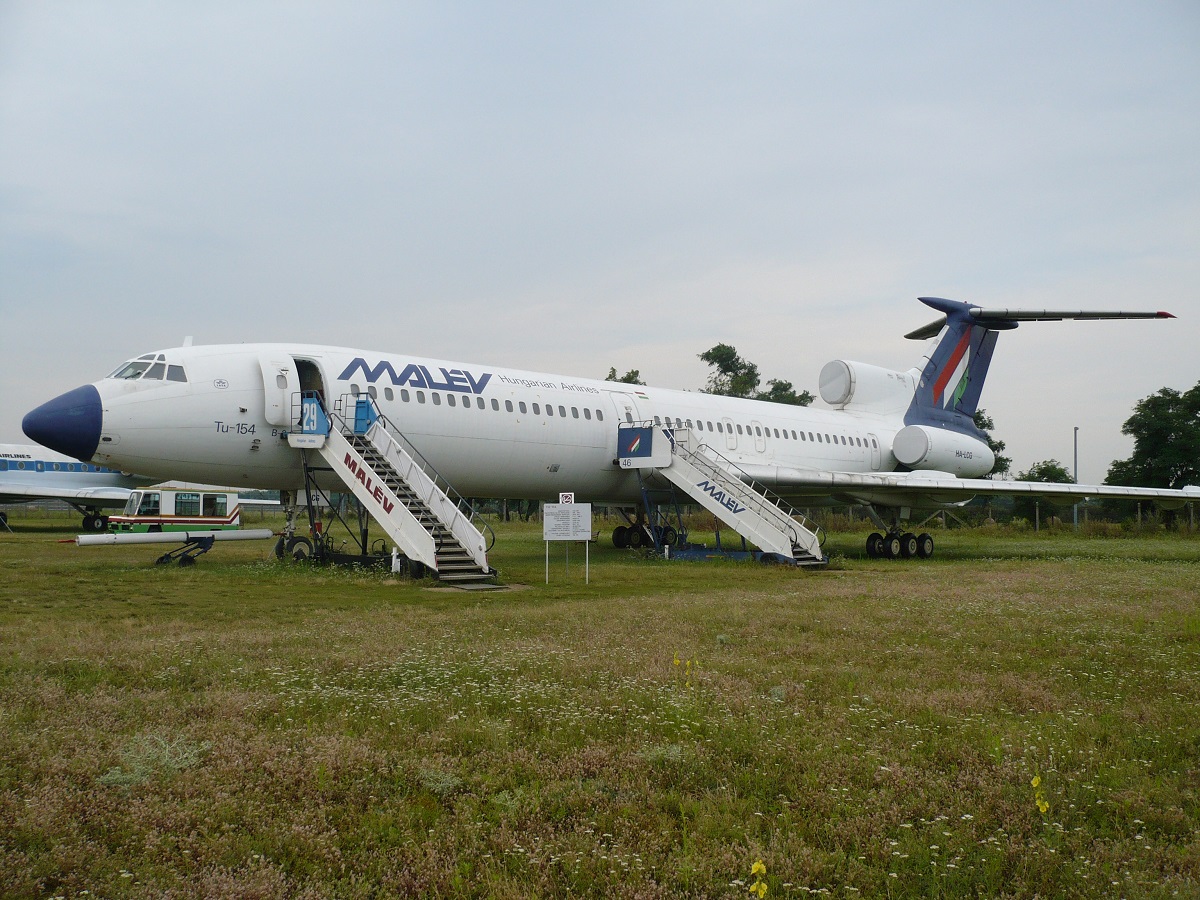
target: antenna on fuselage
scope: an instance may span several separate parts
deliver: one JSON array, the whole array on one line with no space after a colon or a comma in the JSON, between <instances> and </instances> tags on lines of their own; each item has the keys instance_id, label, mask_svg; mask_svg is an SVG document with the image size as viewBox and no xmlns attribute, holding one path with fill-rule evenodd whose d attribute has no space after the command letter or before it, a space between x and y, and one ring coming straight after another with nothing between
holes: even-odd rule
<instances>
[{"instance_id":1,"label":"antenna on fuselage","mask_svg":"<svg viewBox=\"0 0 1200 900\"><path fill-rule=\"evenodd\" d=\"M189 335L184 338L182 346L185 347L191 347L193 343L193 336Z\"/></svg>"}]
</instances>

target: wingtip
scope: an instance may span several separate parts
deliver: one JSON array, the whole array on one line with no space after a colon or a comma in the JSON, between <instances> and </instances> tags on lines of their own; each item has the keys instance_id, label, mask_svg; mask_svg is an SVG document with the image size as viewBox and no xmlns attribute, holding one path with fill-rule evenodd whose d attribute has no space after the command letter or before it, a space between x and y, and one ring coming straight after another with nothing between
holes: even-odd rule
<instances>
[{"instance_id":1,"label":"wingtip","mask_svg":"<svg viewBox=\"0 0 1200 900\"><path fill-rule=\"evenodd\" d=\"M1176 318L1175 315L1168 312L1162 311L1157 311L1157 318Z\"/></svg>"}]
</instances>

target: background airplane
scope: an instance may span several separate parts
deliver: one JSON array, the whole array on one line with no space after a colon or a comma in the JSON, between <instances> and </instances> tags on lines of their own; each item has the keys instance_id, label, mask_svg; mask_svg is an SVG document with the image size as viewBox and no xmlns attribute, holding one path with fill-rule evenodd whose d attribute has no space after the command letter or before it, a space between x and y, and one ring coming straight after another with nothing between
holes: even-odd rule
<instances>
[{"instance_id":1,"label":"background airplane","mask_svg":"<svg viewBox=\"0 0 1200 900\"><path fill-rule=\"evenodd\" d=\"M397 534L413 524L405 518L412 478L453 485L463 496L547 499L567 490L586 500L631 506L642 503L645 485L669 482L746 535L753 516L775 518L776 554L792 560L821 558L810 528L770 512L776 495L806 504L865 505L881 529L867 545L872 556L931 555L933 538L904 531L914 512L963 504L976 495L1035 494L1066 502L1087 497L1117 497L1177 504L1200 498L1200 489L1167 490L1099 485L1053 485L987 480L994 456L973 421L998 334L1023 322L1068 319L1171 318L1164 312L990 310L937 298L920 298L942 318L909 334L914 340L938 336L922 362L906 372L840 359L826 365L819 380L824 407L801 407L457 362L318 345L251 344L178 348L145 355L122 365L108 377L55 398L27 414L22 425L28 437L78 459L145 472L156 477L295 491L311 481L332 490L348 485L383 525L396 518ZM436 549L445 535L415 528L403 549L437 568ZM465 531L459 539L486 572L477 536ZM431 493L422 481L423 507L409 516L415 523L428 518ZM451 520L459 504L436 500ZM631 536L635 545L644 529L639 521ZM752 540L763 547L764 531L755 531ZM368 407L362 430L355 418ZM324 462L310 465L314 451Z\"/></svg>"},{"instance_id":2,"label":"background airplane","mask_svg":"<svg viewBox=\"0 0 1200 900\"><path fill-rule=\"evenodd\" d=\"M36 444L0 444L0 504L26 503L43 500L62 500L82 514L84 531L102 531L108 526L102 510L123 508L133 488L151 483L152 479L138 477L58 453ZM0 524L7 526L7 515L0 510Z\"/></svg>"}]
</instances>

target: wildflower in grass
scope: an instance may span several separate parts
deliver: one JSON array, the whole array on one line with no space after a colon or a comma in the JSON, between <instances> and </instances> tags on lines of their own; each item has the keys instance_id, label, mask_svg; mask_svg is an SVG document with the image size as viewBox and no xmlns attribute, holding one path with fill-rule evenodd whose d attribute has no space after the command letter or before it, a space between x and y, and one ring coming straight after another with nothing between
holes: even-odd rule
<instances>
[{"instance_id":1,"label":"wildflower in grass","mask_svg":"<svg viewBox=\"0 0 1200 900\"><path fill-rule=\"evenodd\" d=\"M751 870L751 874L755 879L748 889L749 893L757 895L760 899L764 897L768 890L768 886L764 878L766 874L766 867L763 861L760 859L754 862Z\"/></svg>"},{"instance_id":2,"label":"wildflower in grass","mask_svg":"<svg viewBox=\"0 0 1200 900\"><path fill-rule=\"evenodd\" d=\"M1040 814L1045 815L1049 809L1049 804L1041 788L1041 780L1040 775L1035 775L1031 780L1030 784L1034 788L1035 796L1035 802Z\"/></svg>"}]
</instances>

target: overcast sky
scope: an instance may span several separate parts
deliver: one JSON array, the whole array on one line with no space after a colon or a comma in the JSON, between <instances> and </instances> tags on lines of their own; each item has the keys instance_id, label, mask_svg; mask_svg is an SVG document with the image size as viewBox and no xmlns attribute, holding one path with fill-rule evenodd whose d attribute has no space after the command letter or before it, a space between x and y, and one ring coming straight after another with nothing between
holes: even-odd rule
<instances>
[{"instance_id":1,"label":"overcast sky","mask_svg":"<svg viewBox=\"0 0 1200 900\"><path fill-rule=\"evenodd\" d=\"M993 307L1166 309L1177 321L1030 324L1002 335L982 399L1018 470L1050 457L1071 465L1073 427L1080 427L1080 481L1095 483L1133 446L1119 431L1138 400L1166 386L1185 391L1200 380L1200 9L1196 2L976 2L500 3L0 2L0 441L22 441L21 416L50 397L108 374L124 358L181 344L302 340L595 377L637 367L649 384L697 390L708 373L696 356L719 342L731 343L767 377L816 392L822 364L843 357L907 370L925 349L902 335L936 317L914 298L931 294Z\"/></svg>"}]
</instances>

